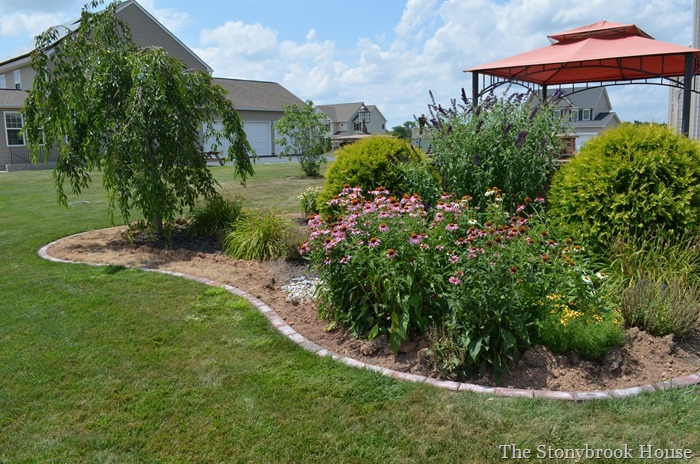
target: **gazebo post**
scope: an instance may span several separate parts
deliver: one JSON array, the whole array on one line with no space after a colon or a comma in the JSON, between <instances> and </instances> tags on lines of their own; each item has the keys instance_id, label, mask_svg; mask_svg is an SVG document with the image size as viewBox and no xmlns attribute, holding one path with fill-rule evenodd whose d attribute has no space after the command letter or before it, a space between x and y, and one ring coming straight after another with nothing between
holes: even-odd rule
<instances>
[{"instance_id":1,"label":"gazebo post","mask_svg":"<svg viewBox=\"0 0 700 464\"><path fill-rule=\"evenodd\" d=\"M478 105L479 83L478 80L478 73L476 72L472 72L472 105L476 108Z\"/></svg>"},{"instance_id":2,"label":"gazebo post","mask_svg":"<svg viewBox=\"0 0 700 464\"><path fill-rule=\"evenodd\" d=\"M543 83L541 87L542 93L542 102L545 103L547 99L547 84L545 83Z\"/></svg>"},{"instance_id":3,"label":"gazebo post","mask_svg":"<svg viewBox=\"0 0 700 464\"><path fill-rule=\"evenodd\" d=\"M692 91L694 71L694 61L695 59L693 53L686 53L685 56L684 82L683 91L682 114L682 120L681 131L685 136L689 136L690 122L691 94Z\"/></svg>"}]
</instances>

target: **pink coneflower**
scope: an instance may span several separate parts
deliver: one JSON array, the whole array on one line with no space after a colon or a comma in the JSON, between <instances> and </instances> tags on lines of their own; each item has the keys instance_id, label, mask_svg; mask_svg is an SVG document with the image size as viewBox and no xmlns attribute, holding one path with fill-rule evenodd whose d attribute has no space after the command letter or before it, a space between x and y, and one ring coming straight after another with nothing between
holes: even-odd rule
<instances>
[{"instance_id":1,"label":"pink coneflower","mask_svg":"<svg viewBox=\"0 0 700 464\"><path fill-rule=\"evenodd\" d=\"M331 260L330 257L326 257L324 261L324 265L329 265L331 264Z\"/></svg>"},{"instance_id":2,"label":"pink coneflower","mask_svg":"<svg viewBox=\"0 0 700 464\"><path fill-rule=\"evenodd\" d=\"M387 225L385 224L380 224L378 227L379 232L385 232L389 229Z\"/></svg>"},{"instance_id":3,"label":"pink coneflower","mask_svg":"<svg viewBox=\"0 0 700 464\"><path fill-rule=\"evenodd\" d=\"M370 248L374 248L378 247L381 243L382 242L378 239L374 237L371 237L369 240L368 245Z\"/></svg>"},{"instance_id":4,"label":"pink coneflower","mask_svg":"<svg viewBox=\"0 0 700 464\"><path fill-rule=\"evenodd\" d=\"M440 245L437 245L436 248L436 250L440 251L444 249L444 246Z\"/></svg>"},{"instance_id":5,"label":"pink coneflower","mask_svg":"<svg viewBox=\"0 0 700 464\"><path fill-rule=\"evenodd\" d=\"M345 264L349 262L352 256L350 255L346 255L348 256L344 256L340 261L341 264Z\"/></svg>"},{"instance_id":6,"label":"pink coneflower","mask_svg":"<svg viewBox=\"0 0 700 464\"><path fill-rule=\"evenodd\" d=\"M440 222L444 220L444 215L442 213L438 212L435 216L434 219L435 222Z\"/></svg>"},{"instance_id":7,"label":"pink coneflower","mask_svg":"<svg viewBox=\"0 0 700 464\"><path fill-rule=\"evenodd\" d=\"M523 205L518 206L518 208L516 210L517 213L519 213L525 210L526 209L526 205L523 204Z\"/></svg>"},{"instance_id":8,"label":"pink coneflower","mask_svg":"<svg viewBox=\"0 0 700 464\"><path fill-rule=\"evenodd\" d=\"M545 201L545 199L541 197L536 197L534 201L540 203L544 203Z\"/></svg>"},{"instance_id":9,"label":"pink coneflower","mask_svg":"<svg viewBox=\"0 0 700 464\"><path fill-rule=\"evenodd\" d=\"M305 242L300 246L299 250L299 254L302 255L306 253L310 252L309 242Z\"/></svg>"},{"instance_id":10,"label":"pink coneflower","mask_svg":"<svg viewBox=\"0 0 700 464\"><path fill-rule=\"evenodd\" d=\"M420 246L421 249L425 250L429 249L429 245L425 243L421 243Z\"/></svg>"},{"instance_id":11,"label":"pink coneflower","mask_svg":"<svg viewBox=\"0 0 700 464\"><path fill-rule=\"evenodd\" d=\"M454 276L450 276L448 280L450 284L457 285L458 285L462 282L461 281L458 277Z\"/></svg>"},{"instance_id":12,"label":"pink coneflower","mask_svg":"<svg viewBox=\"0 0 700 464\"><path fill-rule=\"evenodd\" d=\"M459 229L458 225L454 223L449 223L445 228L445 230L450 231L454 231Z\"/></svg>"},{"instance_id":13,"label":"pink coneflower","mask_svg":"<svg viewBox=\"0 0 700 464\"><path fill-rule=\"evenodd\" d=\"M395 250L391 249L389 249L386 254L386 258L389 259L395 258L396 254Z\"/></svg>"},{"instance_id":14,"label":"pink coneflower","mask_svg":"<svg viewBox=\"0 0 700 464\"><path fill-rule=\"evenodd\" d=\"M410 238L409 239L409 244L416 245L414 244L419 244L421 241L421 236L416 233L412 233Z\"/></svg>"},{"instance_id":15,"label":"pink coneflower","mask_svg":"<svg viewBox=\"0 0 700 464\"><path fill-rule=\"evenodd\" d=\"M453 264L457 263L459 260L459 256L455 255L451 255L449 258L449 261Z\"/></svg>"}]
</instances>

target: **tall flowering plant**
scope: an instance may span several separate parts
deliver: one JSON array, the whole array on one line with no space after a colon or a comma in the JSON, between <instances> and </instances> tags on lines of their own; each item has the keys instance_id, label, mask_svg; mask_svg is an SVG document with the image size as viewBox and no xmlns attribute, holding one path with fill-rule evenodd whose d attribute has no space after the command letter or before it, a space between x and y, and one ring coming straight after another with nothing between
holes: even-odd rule
<instances>
[{"instance_id":1,"label":"tall flowering plant","mask_svg":"<svg viewBox=\"0 0 700 464\"><path fill-rule=\"evenodd\" d=\"M512 215L503 210L502 191L489 187L484 196L488 199L485 207L473 206L470 197L457 198L444 194L434 208L428 209L417 195L396 198L384 189L376 188L366 198L361 189L347 187L329 203L343 215L333 218L311 217L311 239L302 245L300 252L308 257L323 282L317 294L322 315L349 327L355 334L371 337L387 333L394 351L408 336L425 333L431 328L438 332L433 351L449 373L474 367L498 369L516 358L519 351L537 340L541 321L548 319L559 309L546 298L551 294L563 295L584 312L602 311L603 306L594 288L587 284L591 279L583 264L569 257L570 244L553 237L539 211L543 199L525 200Z\"/></svg>"}]
</instances>

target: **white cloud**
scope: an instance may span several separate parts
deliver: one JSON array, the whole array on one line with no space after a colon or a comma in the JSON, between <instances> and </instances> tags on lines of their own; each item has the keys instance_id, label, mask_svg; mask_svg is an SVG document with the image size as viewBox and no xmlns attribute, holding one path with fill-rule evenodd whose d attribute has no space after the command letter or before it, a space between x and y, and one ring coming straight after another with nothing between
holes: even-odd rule
<instances>
[{"instance_id":1,"label":"white cloud","mask_svg":"<svg viewBox=\"0 0 700 464\"><path fill-rule=\"evenodd\" d=\"M277 32L260 24L247 24L240 21L230 21L219 27L203 30L199 41L205 48L195 51L214 68L216 76L277 81L301 98L320 104L360 101L377 105L389 120L389 128L426 111L429 100L428 92L433 91L438 102L448 104L450 98L458 97L463 86L471 96L471 76L463 72L467 68L548 45L546 35L600 21L633 22L658 39L683 44L690 40L690 23L687 12L692 8L690 0L652 0L644 3L639 0L591 0L584 2L553 0L407 0L401 17L393 27L394 37L375 33L375 39L358 39L352 48L340 50L333 40L319 40L314 29L308 31L302 43L288 40ZM623 89L610 89L613 106L623 119L665 121L667 89L648 86L631 86Z\"/></svg>"},{"instance_id":2,"label":"white cloud","mask_svg":"<svg viewBox=\"0 0 700 464\"><path fill-rule=\"evenodd\" d=\"M65 15L53 13L31 13L16 12L5 15L0 15L0 36L11 37L34 36L44 31L50 27L63 23L68 19Z\"/></svg>"},{"instance_id":3,"label":"white cloud","mask_svg":"<svg viewBox=\"0 0 700 464\"><path fill-rule=\"evenodd\" d=\"M154 0L138 0L140 5L146 9L150 13L171 32L176 33L184 28L190 21L190 15L186 12L174 9L166 8L156 8Z\"/></svg>"}]
</instances>

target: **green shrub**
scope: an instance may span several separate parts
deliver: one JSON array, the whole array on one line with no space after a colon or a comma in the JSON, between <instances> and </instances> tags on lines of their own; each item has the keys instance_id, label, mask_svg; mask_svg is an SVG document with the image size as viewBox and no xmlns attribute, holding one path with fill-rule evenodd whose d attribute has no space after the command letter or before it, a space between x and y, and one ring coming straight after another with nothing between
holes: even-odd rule
<instances>
[{"instance_id":1,"label":"green shrub","mask_svg":"<svg viewBox=\"0 0 700 464\"><path fill-rule=\"evenodd\" d=\"M599 249L605 249L615 237L640 236L649 230L668 232L697 231L700 218L700 145L662 125L642 125L622 124L587 142L576 156L554 175L549 196L551 212L569 231Z\"/></svg>"},{"instance_id":2,"label":"green shrub","mask_svg":"<svg viewBox=\"0 0 700 464\"><path fill-rule=\"evenodd\" d=\"M700 289L677 279L663 280L640 279L634 281L632 285L623 291L621 300L620 309L627 325L637 327L657 336L664 336L670 334L682 336L690 329L697 326L700 321Z\"/></svg>"},{"instance_id":3,"label":"green shrub","mask_svg":"<svg viewBox=\"0 0 700 464\"><path fill-rule=\"evenodd\" d=\"M366 192L381 186L393 192L407 192L405 188L400 182L397 166L401 163L406 163L411 161L419 162L425 159L425 154L411 146L408 142L388 136L377 136L366 138L341 148L337 151L335 160L331 163L326 172L326 180L318 201L322 205L321 209L325 214L331 210L325 204L343 190L346 185L353 187L360 187Z\"/></svg>"},{"instance_id":4,"label":"green shrub","mask_svg":"<svg viewBox=\"0 0 700 464\"><path fill-rule=\"evenodd\" d=\"M224 253L235 259L254 260L270 260L285 256L287 252L286 239L288 232L292 226L292 222L285 218L279 217L274 211L264 211L250 214L236 222L232 230L228 232L223 241Z\"/></svg>"},{"instance_id":5,"label":"green shrub","mask_svg":"<svg viewBox=\"0 0 700 464\"><path fill-rule=\"evenodd\" d=\"M538 200L518 206L514 215L504 214L502 200L493 188L484 196L490 200L487 209L477 209L466 199L457 200L446 194L432 210L426 210L420 197L406 195L398 199L379 189L366 197L357 189L346 188L331 203L343 214L335 222L328 222L317 216L310 220L311 238L301 248L324 283L317 290L320 315L345 326L357 335L370 338L388 334L392 349L397 350L401 342L415 334L425 334L432 326L436 334L432 350L444 374L453 377L475 369L492 369L497 373L535 341L539 322L557 308L546 304L548 295L557 294L592 321L602 313L604 304L593 282L594 277L570 240L558 240L549 228ZM597 342L601 350L608 349L607 340Z\"/></svg>"},{"instance_id":6,"label":"green shrub","mask_svg":"<svg viewBox=\"0 0 700 464\"><path fill-rule=\"evenodd\" d=\"M653 334L662 336L671 333L680 336L697 322L700 300L700 237L693 235L670 236L651 232L643 237L618 238L612 243L604 270L607 280L605 287L610 299L618 304L627 327L638 327Z\"/></svg>"},{"instance_id":7,"label":"green shrub","mask_svg":"<svg viewBox=\"0 0 700 464\"><path fill-rule=\"evenodd\" d=\"M189 216L190 220L187 230L189 234L196 236L211 236L221 234L234 223L243 216L243 197L237 196L233 199L228 199L217 194L206 200L203 205L198 205L191 211Z\"/></svg>"},{"instance_id":8,"label":"green shrub","mask_svg":"<svg viewBox=\"0 0 700 464\"><path fill-rule=\"evenodd\" d=\"M298 196L299 203L302 214L306 217L319 212L318 203L318 197L321 191L322 191L322 187L309 187Z\"/></svg>"},{"instance_id":9,"label":"green shrub","mask_svg":"<svg viewBox=\"0 0 700 464\"><path fill-rule=\"evenodd\" d=\"M546 346L556 353L566 354L574 352L588 359L601 360L607 353L610 347L624 345L626 341L620 314L616 311L602 308L598 311L583 312L576 309L575 303L562 300L560 295L553 294L548 296L547 305L553 308L550 312L540 323L538 330L538 343Z\"/></svg>"},{"instance_id":10,"label":"green shrub","mask_svg":"<svg viewBox=\"0 0 700 464\"><path fill-rule=\"evenodd\" d=\"M430 113L424 136L432 142L433 160L442 178L446 191L454 192L458 196L471 195L478 206L482 206L488 201L482 195L489 187L496 186L502 189L505 209L511 212L525 196L533 198L542 192L556 166L555 161L560 155L558 137L561 121L554 113L556 97L535 107L533 94L514 93L499 98L491 93L482 99L476 109L463 90L461 102L453 99L447 109L433 100L429 107Z\"/></svg>"},{"instance_id":11,"label":"green shrub","mask_svg":"<svg viewBox=\"0 0 700 464\"><path fill-rule=\"evenodd\" d=\"M410 161L406 163L400 163L396 165L397 180L403 192L410 194L416 194L429 204L434 205L438 202L443 191L439 174L428 159L419 161Z\"/></svg>"}]
</instances>

